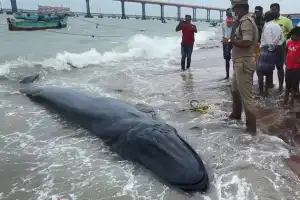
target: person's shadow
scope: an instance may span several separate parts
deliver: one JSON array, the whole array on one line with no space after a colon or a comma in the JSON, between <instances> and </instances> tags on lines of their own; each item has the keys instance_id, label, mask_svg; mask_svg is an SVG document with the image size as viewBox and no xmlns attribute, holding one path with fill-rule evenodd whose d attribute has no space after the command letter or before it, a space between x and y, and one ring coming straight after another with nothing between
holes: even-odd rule
<instances>
[{"instance_id":1,"label":"person's shadow","mask_svg":"<svg viewBox=\"0 0 300 200\"><path fill-rule=\"evenodd\" d=\"M194 85L193 74L190 72L186 73L184 73L180 74L181 77L183 81L183 84L182 88L183 92L185 98L189 101L196 99L196 96L194 90Z\"/></svg>"}]
</instances>

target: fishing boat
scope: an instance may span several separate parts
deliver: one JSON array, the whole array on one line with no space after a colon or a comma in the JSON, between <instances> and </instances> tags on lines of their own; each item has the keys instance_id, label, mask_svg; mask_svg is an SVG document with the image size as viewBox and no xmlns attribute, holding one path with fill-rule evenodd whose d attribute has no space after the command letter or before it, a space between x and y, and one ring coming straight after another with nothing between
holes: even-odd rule
<instances>
[{"instance_id":1,"label":"fishing boat","mask_svg":"<svg viewBox=\"0 0 300 200\"><path fill-rule=\"evenodd\" d=\"M7 17L8 29L11 31L33 31L37 30L54 29L59 29L67 27L67 21L66 19L54 21L45 21L33 20L29 20L19 21L14 19L8 18Z\"/></svg>"},{"instance_id":2,"label":"fishing boat","mask_svg":"<svg viewBox=\"0 0 300 200\"><path fill-rule=\"evenodd\" d=\"M31 20L48 21L53 21L62 20L68 17L68 15L61 13L21 13L19 12L14 14L15 19Z\"/></svg>"},{"instance_id":3,"label":"fishing boat","mask_svg":"<svg viewBox=\"0 0 300 200\"><path fill-rule=\"evenodd\" d=\"M26 13L18 12L13 14L16 20L17 19L32 20L37 20L39 16L37 13Z\"/></svg>"}]
</instances>

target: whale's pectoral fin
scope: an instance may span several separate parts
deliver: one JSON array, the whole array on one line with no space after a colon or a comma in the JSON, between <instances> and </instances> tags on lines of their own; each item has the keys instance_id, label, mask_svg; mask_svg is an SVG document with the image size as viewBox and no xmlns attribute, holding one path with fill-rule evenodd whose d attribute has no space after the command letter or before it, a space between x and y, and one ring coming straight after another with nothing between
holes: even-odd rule
<instances>
[{"instance_id":1,"label":"whale's pectoral fin","mask_svg":"<svg viewBox=\"0 0 300 200\"><path fill-rule=\"evenodd\" d=\"M24 84L31 83L38 79L39 78L39 74L34 74L36 75L28 76L24 78L20 81L18 82Z\"/></svg>"},{"instance_id":2,"label":"whale's pectoral fin","mask_svg":"<svg viewBox=\"0 0 300 200\"><path fill-rule=\"evenodd\" d=\"M154 110L155 109L147 105L143 104L136 104L135 108L136 106L136 110L137 109L140 111L149 115L152 116L153 119L158 119L158 117L156 111Z\"/></svg>"},{"instance_id":3,"label":"whale's pectoral fin","mask_svg":"<svg viewBox=\"0 0 300 200\"><path fill-rule=\"evenodd\" d=\"M137 109L142 112L147 113L155 113L155 110L151 107L147 105L143 104L136 104L135 108L136 106L136 110Z\"/></svg>"}]
</instances>

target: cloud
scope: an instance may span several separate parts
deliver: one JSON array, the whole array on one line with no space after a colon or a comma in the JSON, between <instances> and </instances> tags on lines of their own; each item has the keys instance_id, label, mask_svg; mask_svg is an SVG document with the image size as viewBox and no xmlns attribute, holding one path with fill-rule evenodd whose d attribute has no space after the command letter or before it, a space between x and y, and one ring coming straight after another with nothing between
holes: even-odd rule
<instances>
[{"instance_id":1,"label":"cloud","mask_svg":"<svg viewBox=\"0 0 300 200\"><path fill-rule=\"evenodd\" d=\"M70 6L73 11L84 12L86 8L85 0L41 0L17 0L18 6L19 8L28 9L37 9L38 4L59 6L61 5L66 6ZM121 13L121 6L120 2L115 1L111 0L90 0L91 12L113 13L117 14ZM226 8L230 7L230 1L228 0L169 0L160 0L163 1L167 1L171 2L188 4L197 5L202 5L216 7ZM275 2L281 3L281 13L295 13L299 12L298 6L292 6L299 4L299 0L276 0ZM141 4L137 3L126 3L126 14L141 14ZM259 5L263 7L265 11L268 10L270 4L274 2L273 0L251 0L250 9L253 10L255 6ZM146 5L146 9L147 15L160 15L160 5ZM171 7L165 6L165 16L177 16L177 7ZM197 10L197 17L206 18L206 10ZM181 13L183 15L188 14L192 14L192 9L188 8L182 8ZM10 0L2 0L2 4L3 8L10 8ZM219 12L215 11L211 11L211 18L219 18Z\"/></svg>"}]
</instances>

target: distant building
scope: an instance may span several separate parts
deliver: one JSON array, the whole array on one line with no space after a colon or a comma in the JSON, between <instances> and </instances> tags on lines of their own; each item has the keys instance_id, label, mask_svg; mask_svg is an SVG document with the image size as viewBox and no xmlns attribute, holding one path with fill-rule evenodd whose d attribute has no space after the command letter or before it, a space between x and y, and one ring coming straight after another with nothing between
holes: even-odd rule
<instances>
[{"instance_id":1,"label":"distant building","mask_svg":"<svg viewBox=\"0 0 300 200\"><path fill-rule=\"evenodd\" d=\"M38 12L52 12L50 13L56 12L63 13L72 14L71 9L69 7L65 7L61 6L61 7L50 6L38 5L37 13Z\"/></svg>"}]
</instances>

